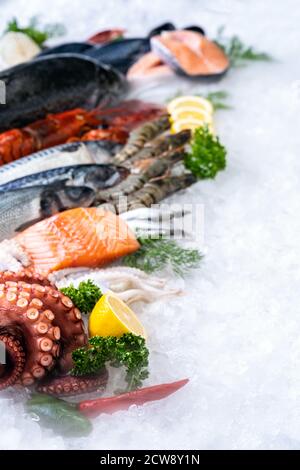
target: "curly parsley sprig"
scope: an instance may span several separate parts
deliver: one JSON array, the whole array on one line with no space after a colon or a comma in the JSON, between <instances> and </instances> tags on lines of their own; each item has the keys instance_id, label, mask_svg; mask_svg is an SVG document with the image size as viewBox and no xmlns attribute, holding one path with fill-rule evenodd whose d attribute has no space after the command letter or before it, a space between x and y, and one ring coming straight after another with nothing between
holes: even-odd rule
<instances>
[{"instance_id":1,"label":"curly parsley sprig","mask_svg":"<svg viewBox=\"0 0 300 470\"><path fill-rule=\"evenodd\" d=\"M63 294L70 298L78 309L83 313L90 313L93 309L95 305L101 297L102 295L101 289L95 284L90 280L79 282L78 288L75 288L73 284L68 287L62 288L60 289Z\"/></svg>"},{"instance_id":2,"label":"curly parsley sprig","mask_svg":"<svg viewBox=\"0 0 300 470\"><path fill-rule=\"evenodd\" d=\"M226 165L226 156L227 152L225 147L221 143L218 137L213 135L206 124L196 129L191 143L191 150L186 154L184 162L187 169L189 169L198 179L214 178L219 171L225 169Z\"/></svg>"},{"instance_id":3,"label":"curly parsley sprig","mask_svg":"<svg viewBox=\"0 0 300 470\"><path fill-rule=\"evenodd\" d=\"M99 372L105 365L109 364L114 367L124 366L126 369L126 381L128 385L127 390L132 390L142 386L142 382L149 376L148 368L148 362L149 352L145 344L145 339L140 336L135 335L131 333L127 333L119 338L111 336L106 337L96 336L90 338L88 346L80 348L74 351L72 355L74 366L71 372L72 375L85 375Z\"/></svg>"}]
</instances>

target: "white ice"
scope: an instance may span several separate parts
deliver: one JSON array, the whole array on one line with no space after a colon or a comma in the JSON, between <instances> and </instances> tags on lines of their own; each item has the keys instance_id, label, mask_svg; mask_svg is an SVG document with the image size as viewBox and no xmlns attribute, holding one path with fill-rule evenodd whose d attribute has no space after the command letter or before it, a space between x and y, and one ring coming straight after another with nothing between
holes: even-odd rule
<instances>
[{"instance_id":1,"label":"white ice","mask_svg":"<svg viewBox=\"0 0 300 470\"><path fill-rule=\"evenodd\" d=\"M228 168L213 181L200 182L184 193L172 198L177 202L202 202L205 206L205 246L206 256L201 268L186 280L187 296L163 303L153 304L144 308L140 317L148 331L151 354L151 374L147 383L154 384L186 377L190 377L190 384L169 399L94 420L94 429L91 435L83 439L65 439L41 427L25 415L21 401L16 403L10 398L1 398L0 448L98 449L111 448L286 449L300 449L300 318L299 295L300 269L300 199L299 195L300 179L300 82L299 45L300 3L296 0L267 0L263 1L221 0L196 2L192 0L104 0L51 0L49 5L40 0L1 0L0 30L13 15L24 21L37 12L45 22L62 21L67 25L70 39L82 39L104 27L119 26L128 28L132 34L144 34L150 28L167 20L173 20L179 25L200 24L213 36L220 25L226 24L228 34L236 33L247 43L273 55L276 60L271 63L253 63L246 67L232 70L222 81L209 87L180 81L170 84L162 90L148 87L140 97L164 100L178 90L202 91L224 89L230 93L231 110L218 112L216 119L218 132L228 151Z\"/></svg>"}]
</instances>

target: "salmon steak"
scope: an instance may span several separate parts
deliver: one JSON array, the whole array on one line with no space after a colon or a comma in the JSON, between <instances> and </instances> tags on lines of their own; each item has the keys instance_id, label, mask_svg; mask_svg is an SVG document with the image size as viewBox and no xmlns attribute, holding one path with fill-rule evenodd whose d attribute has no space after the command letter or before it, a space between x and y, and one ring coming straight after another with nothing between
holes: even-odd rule
<instances>
[{"instance_id":1,"label":"salmon steak","mask_svg":"<svg viewBox=\"0 0 300 470\"><path fill-rule=\"evenodd\" d=\"M155 36L151 38L151 43L152 51L174 70L189 76L219 76L226 72L229 67L229 59L218 45L206 38L205 36L198 32L187 30L177 30L179 31L164 32L160 35Z\"/></svg>"},{"instance_id":2,"label":"salmon steak","mask_svg":"<svg viewBox=\"0 0 300 470\"><path fill-rule=\"evenodd\" d=\"M97 267L113 261L118 258L136 251L140 246L134 234L123 220L113 213L96 207L89 208L77 208L65 211L35 224L16 236L15 239L27 255L30 261L30 269L41 275L46 276L51 272L62 269L74 267Z\"/></svg>"},{"instance_id":3,"label":"salmon steak","mask_svg":"<svg viewBox=\"0 0 300 470\"><path fill-rule=\"evenodd\" d=\"M127 73L127 79L135 79L147 77L165 76L173 73L172 69L162 61L162 60L157 54L153 52L147 53L131 66Z\"/></svg>"}]
</instances>

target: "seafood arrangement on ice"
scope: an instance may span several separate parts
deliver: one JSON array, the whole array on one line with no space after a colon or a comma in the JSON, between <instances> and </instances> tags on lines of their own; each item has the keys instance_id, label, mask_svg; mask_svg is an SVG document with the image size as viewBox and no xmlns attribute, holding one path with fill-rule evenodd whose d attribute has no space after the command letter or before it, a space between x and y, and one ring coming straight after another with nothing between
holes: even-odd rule
<instances>
[{"instance_id":1,"label":"seafood arrangement on ice","mask_svg":"<svg viewBox=\"0 0 300 470\"><path fill-rule=\"evenodd\" d=\"M170 268L178 275L198 266L201 259L200 252L181 246L173 238L177 236L187 237L192 234L181 223L187 214L183 211L167 211L157 206L162 200L204 178L214 178L226 165L226 150L217 137L214 125L214 107L207 98L196 96L182 96L174 99L165 106L125 98L132 79L177 73L185 77L220 79L231 65L224 47L207 38L202 28L195 26L179 29L169 22L159 26L142 38L124 37L124 30L120 28L99 32L83 42L65 43L48 49L45 45L47 34L37 31L35 23L23 29L15 21L0 42L0 55L10 54L10 64L20 64L0 72L0 78L6 85L6 105L0 108L0 340L4 348L7 360L0 366L0 389L26 387L30 396L27 408L41 416L54 407L68 408L69 404L56 398L92 392L103 393L109 378L107 365L125 368L126 392L114 397L80 400L74 412L85 431L91 430L84 417L126 409L131 405L164 398L186 384L188 380L142 388L143 382L149 375L146 332L138 316L132 310L138 302L150 302L183 294L182 289L171 285L166 277L160 277L152 272Z\"/></svg>"}]
</instances>

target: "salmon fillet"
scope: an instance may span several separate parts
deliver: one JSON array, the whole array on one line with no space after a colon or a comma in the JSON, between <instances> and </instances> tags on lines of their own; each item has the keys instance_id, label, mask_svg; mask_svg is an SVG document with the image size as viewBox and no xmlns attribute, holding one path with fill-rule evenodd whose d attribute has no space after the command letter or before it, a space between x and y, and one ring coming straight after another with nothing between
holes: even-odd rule
<instances>
[{"instance_id":1,"label":"salmon fillet","mask_svg":"<svg viewBox=\"0 0 300 470\"><path fill-rule=\"evenodd\" d=\"M16 236L15 238L27 254L31 262L31 268L39 274L46 276L51 272L61 269L73 267L98 267L137 250L140 246L134 234L123 220L111 212L98 208L75 208L55 215L35 224Z\"/></svg>"},{"instance_id":2,"label":"salmon fillet","mask_svg":"<svg viewBox=\"0 0 300 470\"><path fill-rule=\"evenodd\" d=\"M136 62L130 67L127 73L127 79L138 78L142 78L148 76L159 76L171 74L173 73L170 67L164 64L159 56L153 52L149 52L143 56Z\"/></svg>"},{"instance_id":3,"label":"salmon fillet","mask_svg":"<svg viewBox=\"0 0 300 470\"><path fill-rule=\"evenodd\" d=\"M209 40L204 36L199 33L192 31L183 30L181 31L163 32L161 35L155 36L151 39L151 45L154 51L160 58L168 63L172 66L180 69L189 75L195 76L198 75L210 75L219 74L225 72L229 66L229 60L222 50L214 42Z\"/></svg>"}]
</instances>

